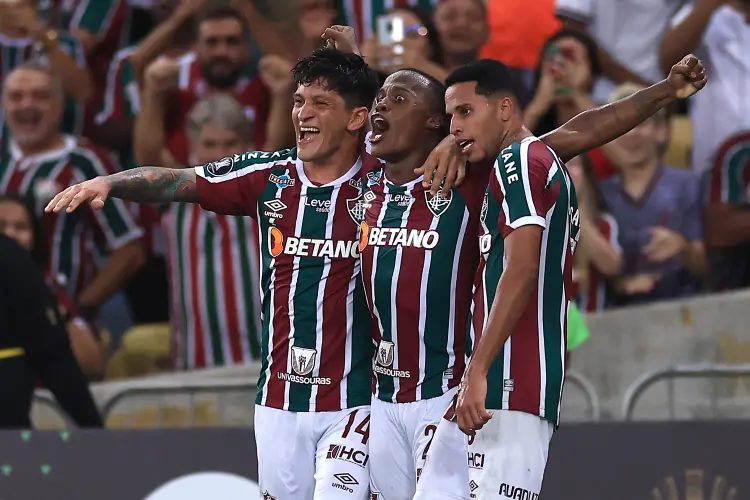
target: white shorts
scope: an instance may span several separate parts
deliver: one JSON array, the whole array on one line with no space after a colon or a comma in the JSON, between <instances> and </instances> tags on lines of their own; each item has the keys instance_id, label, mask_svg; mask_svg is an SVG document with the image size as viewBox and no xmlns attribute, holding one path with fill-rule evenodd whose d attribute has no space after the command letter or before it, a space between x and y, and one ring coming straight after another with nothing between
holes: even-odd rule
<instances>
[{"instance_id":1,"label":"white shorts","mask_svg":"<svg viewBox=\"0 0 750 500\"><path fill-rule=\"evenodd\" d=\"M451 404L457 387L440 397L409 403L388 403L373 397L371 405L370 483L373 500L411 500L416 490L416 485L430 447L431 441L443 416Z\"/></svg>"},{"instance_id":2,"label":"white shorts","mask_svg":"<svg viewBox=\"0 0 750 500\"><path fill-rule=\"evenodd\" d=\"M264 498L279 500L366 500L369 495L369 460L368 449L370 410L369 406L330 412L294 412L256 405L254 422L258 459L259 485Z\"/></svg>"},{"instance_id":3,"label":"white shorts","mask_svg":"<svg viewBox=\"0 0 750 500\"><path fill-rule=\"evenodd\" d=\"M414 500L486 500L502 498L513 498L536 500L540 492L548 456L549 445L554 429L553 424L537 416L519 411L496 410L493 417L476 435L470 445L468 437L462 433L455 422L442 420L434 437Z\"/></svg>"}]
</instances>

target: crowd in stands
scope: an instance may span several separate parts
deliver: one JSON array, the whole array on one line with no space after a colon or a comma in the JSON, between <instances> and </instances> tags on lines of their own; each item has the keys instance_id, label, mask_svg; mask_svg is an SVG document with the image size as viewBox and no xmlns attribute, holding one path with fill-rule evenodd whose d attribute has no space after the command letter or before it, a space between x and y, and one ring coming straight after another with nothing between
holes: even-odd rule
<instances>
[{"instance_id":1,"label":"crowd in stands","mask_svg":"<svg viewBox=\"0 0 750 500\"><path fill-rule=\"evenodd\" d=\"M0 2L0 77L3 81L0 153L0 229L32 253L64 311L72 348L86 376L96 379L129 375L110 354L133 340L121 334L133 325L170 324L169 328L140 330L161 345L162 369L191 369L247 362L260 357L257 228L251 219L213 214L189 204L134 206L110 198L102 210L80 209L74 213L46 214L42 209L53 195L73 183L140 165L172 167L203 164L250 150L276 150L293 146L291 66L321 44L321 33L334 23L355 27L366 61L384 76L400 68L415 67L441 80L460 65L480 57L496 58L511 66L526 85L524 121L537 136L554 129L581 112L628 95L662 78L684 54L694 52L707 68L711 82L683 108L657 114L623 137L568 162L581 209L582 238L576 254L575 273L579 309L589 312L750 286L750 63L750 0L396 0L20 0ZM379 17L396 13L403 21L405 37L402 43L385 45L377 35Z\"/></svg>"}]
</instances>

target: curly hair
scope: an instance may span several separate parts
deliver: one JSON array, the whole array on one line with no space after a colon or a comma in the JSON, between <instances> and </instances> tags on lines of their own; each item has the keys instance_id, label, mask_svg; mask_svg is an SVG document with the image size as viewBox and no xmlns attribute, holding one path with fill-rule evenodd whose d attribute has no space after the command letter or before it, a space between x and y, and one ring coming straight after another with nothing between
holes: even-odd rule
<instances>
[{"instance_id":1,"label":"curly hair","mask_svg":"<svg viewBox=\"0 0 750 500\"><path fill-rule=\"evenodd\" d=\"M292 77L296 86L316 84L321 85L324 89L338 93L349 108L364 107L370 108L380 87L378 76L366 63L363 58L355 54L346 53L330 48L323 48L316 50L308 56L300 60L292 70Z\"/></svg>"}]
</instances>

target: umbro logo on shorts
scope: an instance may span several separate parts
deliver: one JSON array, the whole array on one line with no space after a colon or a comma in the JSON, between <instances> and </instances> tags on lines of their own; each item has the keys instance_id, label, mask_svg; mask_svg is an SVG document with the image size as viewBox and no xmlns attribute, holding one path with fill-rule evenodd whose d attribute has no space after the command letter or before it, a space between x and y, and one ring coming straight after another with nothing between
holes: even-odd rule
<instances>
[{"instance_id":1,"label":"umbro logo on shorts","mask_svg":"<svg viewBox=\"0 0 750 500\"><path fill-rule=\"evenodd\" d=\"M332 487L346 491L352 494L354 490L349 486L360 485L356 478L352 475L348 473L340 473L333 476L337 482L332 483Z\"/></svg>"}]
</instances>

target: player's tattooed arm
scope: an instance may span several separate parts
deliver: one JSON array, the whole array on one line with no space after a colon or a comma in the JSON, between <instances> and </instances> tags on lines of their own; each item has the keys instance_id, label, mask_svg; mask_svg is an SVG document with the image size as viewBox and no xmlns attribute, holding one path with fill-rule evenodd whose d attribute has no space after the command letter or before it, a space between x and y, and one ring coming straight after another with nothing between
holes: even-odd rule
<instances>
[{"instance_id":1,"label":"player's tattooed arm","mask_svg":"<svg viewBox=\"0 0 750 500\"><path fill-rule=\"evenodd\" d=\"M690 97L706 85L707 77L701 61L695 55L689 55L673 66L666 79L631 95L607 105L584 112L576 116L557 129L540 138L554 150L562 160L566 161L585 151L601 146L626 133L675 100Z\"/></svg>"},{"instance_id":2,"label":"player's tattooed arm","mask_svg":"<svg viewBox=\"0 0 750 500\"><path fill-rule=\"evenodd\" d=\"M122 199L141 203L184 202L197 202L198 198L195 169L172 169L157 167L140 167L108 176L101 176L69 187L55 196L46 207L44 211L58 213L64 209L68 213L72 212L84 203L88 203L93 209L101 209L110 196Z\"/></svg>"},{"instance_id":3,"label":"player's tattooed arm","mask_svg":"<svg viewBox=\"0 0 750 500\"><path fill-rule=\"evenodd\" d=\"M110 189L110 195L118 198L141 203L182 202L198 202L198 196L195 170L191 168L175 169L147 166L143 166L105 177Z\"/></svg>"}]
</instances>

